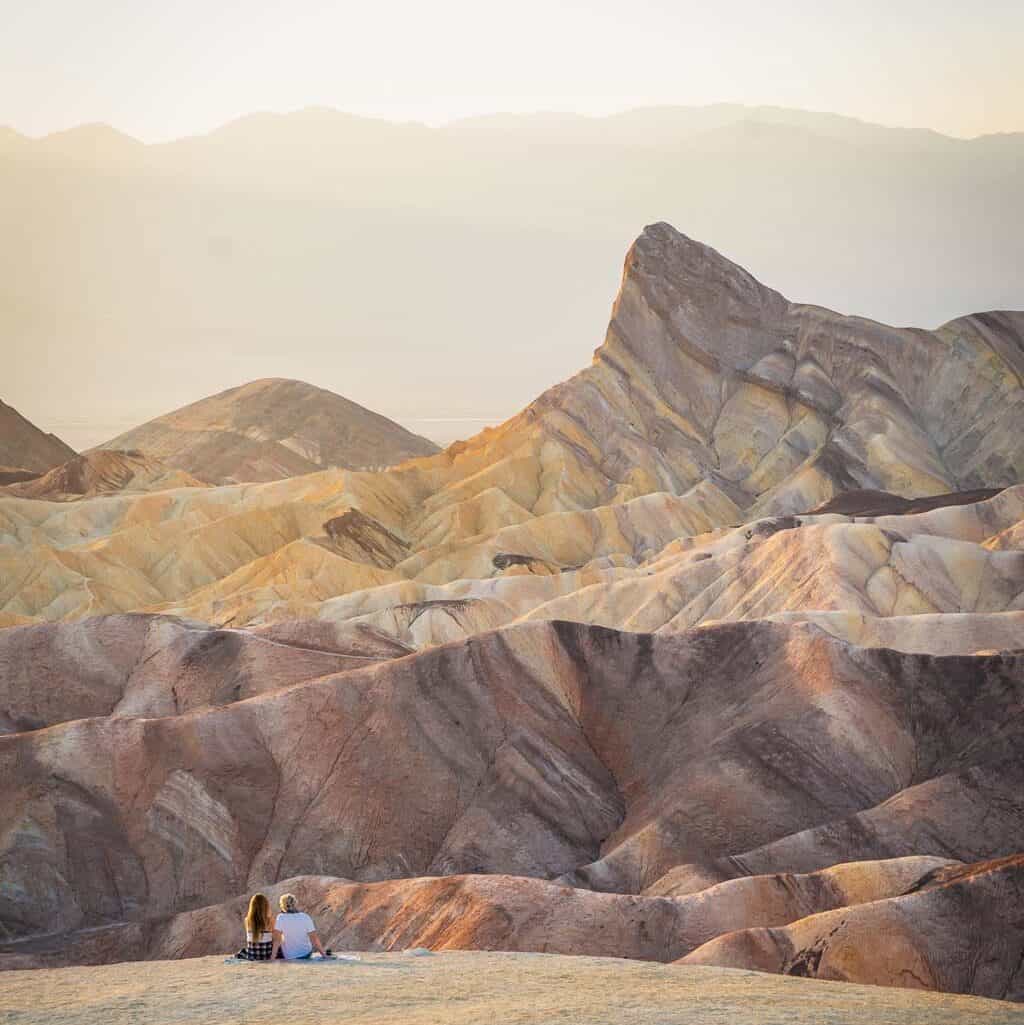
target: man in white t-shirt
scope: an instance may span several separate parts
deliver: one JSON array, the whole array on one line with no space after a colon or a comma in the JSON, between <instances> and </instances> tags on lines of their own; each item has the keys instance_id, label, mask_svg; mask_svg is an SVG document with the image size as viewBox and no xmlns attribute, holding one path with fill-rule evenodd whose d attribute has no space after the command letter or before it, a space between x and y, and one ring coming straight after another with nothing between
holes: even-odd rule
<instances>
[{"instance_id":1,"label":"man in white t-shirt","mask_svg":"<svg viewBox=\"0 0 1024 1025\"><path fill-rule=\"evenodd\" d=\"M304 959L310 957L315 949L325 958L331 955L325 950L316 931L315 924L309 915L298 910L296 898L291 894L283 894L279 901L281 912L277 915L274 925L274 935L275 945L285 960Z\"/></svg>"}]
</instances>

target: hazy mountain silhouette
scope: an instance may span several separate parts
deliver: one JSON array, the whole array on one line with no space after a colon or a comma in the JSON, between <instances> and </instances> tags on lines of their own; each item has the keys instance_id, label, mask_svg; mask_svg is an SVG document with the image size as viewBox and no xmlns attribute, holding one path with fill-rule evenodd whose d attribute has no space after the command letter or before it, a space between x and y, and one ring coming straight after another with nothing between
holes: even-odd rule
<instances>
[{"instance_id":1,"label":"hazy mountain silhouette","mask_svg":"<svg viewBox=\"0 0 1024 1025\"><path fill-rule=\"evenodd\" d=\"M830 114L717 104L706 108L649 108L597 119L568 114L498 115L432 128L367 119L320 108L245 116L207 135L147 147L105 126L84 126L34 141L11 132L0 138L0 207L5 227L0 245L0 329L8 345L9 395L36 408L66 409L53 395L75 394L73 413L137 413L143 392L154 416L202 391L215 391L247 378L300 374L399 420L419 417L506 416L580 364L605 323L621 257L638 224L666 220L718 247L785 294L886 321L935 326L969 310L1021 307L1024 133L962 141L926 131L882 127Z\"/></svg>"}]
</instances>

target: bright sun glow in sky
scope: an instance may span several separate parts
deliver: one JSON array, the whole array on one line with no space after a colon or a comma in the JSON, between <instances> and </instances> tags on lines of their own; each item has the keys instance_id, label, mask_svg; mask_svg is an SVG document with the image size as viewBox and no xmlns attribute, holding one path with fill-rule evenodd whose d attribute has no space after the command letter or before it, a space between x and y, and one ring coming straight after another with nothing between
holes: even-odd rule
<instances>
[{"instance_id":1,"label":"bright sun glow in sky","mask_svg":"<svg viewBox=\"0 0 1024 1025\"><path fill-rule=\"evenodd\" d=\"M669 0L431 0L342 0L334 3L293 0L0 0L0 122L34 136L85 122L105 121L148 142L204 131L246 112L324 105L366 115L437 122L483 112L553 110L600 113L653 104L701 104L725 101L833 111L887 124L933 128L957 136L1024 129L1024 4L1017 0L775 0L735 0L730 4Z\"/></svg>"}]
</instances>

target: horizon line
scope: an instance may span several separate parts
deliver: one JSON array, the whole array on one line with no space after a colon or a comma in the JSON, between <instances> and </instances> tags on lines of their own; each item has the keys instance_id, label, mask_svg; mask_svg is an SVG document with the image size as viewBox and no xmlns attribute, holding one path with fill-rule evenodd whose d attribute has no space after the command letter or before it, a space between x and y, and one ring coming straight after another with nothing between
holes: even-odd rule
<instances>
[{"instance_id":1,"label":"horizon line","mask_svg":"<svg viewBox=\"0 0 1024 1025\"><path fill-rule=\"evenodd\" d=\"M752 104L729 101L717 101L705 104L657 103L628 106L598 113L548 108L524 110L502 109L463 115L438 120L411 117L403 118L356 112L339 107L313 103L286 109L259 108L230 117L211 128L178 135L147 139L123 130L110 121L100 120L83 121L40 134L29 134L6 122L0 123L0 130L11 133L26 141L41 142L84 129L105 129L128 141L145 147L168 145L178 142L209 137L231 126L252 118L267 117L287 118L303 114L318 113L397 126L420 127L429 131L437 131L469 122L498 118L533 118L554 117L587 121L601 121L645 111L699 110L704 111L727 107L750 112L784 112L832 118L868 127L964 142L1024 134L1024 127L984 133L970 136L954 134L929 127L918 127L874 121L860 116L828 110L772 104Z\"/></svg>"}]
</instances>

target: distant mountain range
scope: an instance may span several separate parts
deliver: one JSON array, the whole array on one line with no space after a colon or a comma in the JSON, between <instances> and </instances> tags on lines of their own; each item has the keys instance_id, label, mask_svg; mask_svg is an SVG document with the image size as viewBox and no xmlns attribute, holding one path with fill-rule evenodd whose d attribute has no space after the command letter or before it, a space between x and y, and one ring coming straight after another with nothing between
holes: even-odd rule
<instances>
[{"instance_id":1,"label":"distant mountain range","mask_svg":"<svg viewBox=\"0 0 1024 1025\"><path fill-rule=\"evenodd\" d=\"M693 237L708 238L785 294L894 323L937 325L971 310L1020 308L1024 257L1024 133L957 140L932 132L878 126L829 114L719 104L708 108L650 108L597 119L565 114L495 115L434 128L372 120L321 109L247 116L205 135L147 146L104 125L81 126L40 139L0 134L0 335L5 339L7 400L41 409L70 394L69 416L135 415L143 401L153 414L247 379L298 374L404 422L423 417L504 416L579 366L603 326L622 253L640 224L667 219Z\"/></svg>"},{"instance_id":2,"label":"distant mountain range","mask_svg":"<svg viewBox=\"0 0 1024 1025\"><path fill-rule=\"evenodd\" d=\"M22 134L9 127L0 126L0 147L37 143L52 151L84 156L88 152L103 158L141 158L143 150L180 151L206 139L259 140L269 134L282 133L298 140L312 131L320 132L325 143L332 137L361 132L365 138L408 137L423 140L448 137L479 138L510 142L537 141L658 146L744 123L800 129L822 137L858 144L940 149L1023 136L1024 132L998 133L967 139L949 136L933 130L880 125L845 115L774 106L721 103L701 106L656 106L636 108L608 115L594 116L568 112L500 113L472 116L432 127L414 121L396 122L353 115L333 108L313 106L289 113L256 112L235 119L208 133L188 136L170 142L147 144L104 123L85 124L34 138Z\"/></svg>"}]
</instances>

